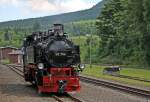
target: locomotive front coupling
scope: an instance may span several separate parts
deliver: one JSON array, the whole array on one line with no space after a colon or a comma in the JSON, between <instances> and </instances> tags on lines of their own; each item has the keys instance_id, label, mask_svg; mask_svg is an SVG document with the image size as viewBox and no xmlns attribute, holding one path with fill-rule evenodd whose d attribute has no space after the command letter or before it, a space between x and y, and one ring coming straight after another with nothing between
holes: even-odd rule
<instances>
[{"instance_id":1,"label":"locomotive front coupling","mask_svg":"<svg viewBox=\"0 0 150 102\"><path fill-rule=\"evenodd\" d=\"M67 81L65 80L59 80L58 83L59 87L58 92L60 93L64 93L65 92L66 84L67 86Z\"/></svg>"}]
</instances>

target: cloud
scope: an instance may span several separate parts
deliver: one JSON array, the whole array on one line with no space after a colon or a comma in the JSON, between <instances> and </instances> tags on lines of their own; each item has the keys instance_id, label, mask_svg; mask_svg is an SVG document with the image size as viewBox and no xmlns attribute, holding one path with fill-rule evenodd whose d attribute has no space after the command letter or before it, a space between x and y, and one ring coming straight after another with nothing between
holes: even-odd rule
<instances>
[{"instance_id":1,"label":"cloud","mask_svg":"<svg viewBox=\"0 0 150 102\"><path fill-rule=\"evenodd\" d=\"M55 13L53 12L58 13L67 12L81 10L81 9L85 9L89 8L93 6L93 4L85 2L87 1L85 0L28 0L27 3L28 10L29 9L33 11L39 12L43 11L41 12L50 12Z\"/></svg>"},{"instance_id":2,"label":"cloud","mask_svg":"<svg viewBox=\"0 0 150 102\"><path fill-rule=\"evenodd\" d=\"M1 6L5 6L10 5L18 7L20 4L22 0L0 0L0 4Z\"/></svg>"},{"instance_id":3,"label":"cloud","mask_svg":"<svg viewBox=\"0 0 150 102\"><path fill-rule=\"evenodd\" d=\"M34 11L47 11L52 10L52 11L56 10L57 7L53 4L51 3L47 0L28 0L27 3L28 8Z\"/></svg>"},{"instance_id":4,"label":"cloud","mask_svg":"<svg viewBox=\"0 0 150 102\"><path fill-rule=\"evenodd\" d=\"M63 7L65 11L76 11L84 9L87 9L93 6L95 4L89 3L88 3L84 0L85 1L81 0L68 0L67 2L63 2L61 3L62 9Z\"/></svg>"},{"instance_id":5,"label":"cloud","mask_svg":"<svg viewBox=\"0 0 150 102\"><path fill-rule=\"evenodd\" d=\"M94 4L95 3L87 2L89 0L0 0L0 4L1 8L2 6L7 8L7 6L12 6L17 7L20 11L21 9L24 14L28 14L33 13L33 14L38 13L48 13L50 15L62 13L71 12L80 10L89 8L93 6Z\"/></svg>"}]
</instances>

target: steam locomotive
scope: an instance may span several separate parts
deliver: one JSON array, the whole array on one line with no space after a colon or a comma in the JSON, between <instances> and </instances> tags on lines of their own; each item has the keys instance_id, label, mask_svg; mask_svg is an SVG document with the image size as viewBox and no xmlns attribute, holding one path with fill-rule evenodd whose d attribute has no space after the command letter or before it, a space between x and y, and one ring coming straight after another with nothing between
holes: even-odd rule
<instances>
[{"instance_id":1,"label":"steam locomotive","mask_svg":"<svg viewBox=\"0 0 150 102\"><path fill-rule=\"evenodd\" d=\"M82 71L84 67L80 62L80 51L79 46L74 44L71 40L69 40L67 36L64 32L64 26L61 24L54 24L54 25L51 29L46 32L37 32L30 35L25 38L23 46L23 52L24 52L23 56L24 74L24 80L30 82L38 87L38 91L39 93L48 92L55 92L59 93L72 92L76 91L74 92L80 91L79 77L78 75L79 71Z\"/></svg>"}]
</instances>

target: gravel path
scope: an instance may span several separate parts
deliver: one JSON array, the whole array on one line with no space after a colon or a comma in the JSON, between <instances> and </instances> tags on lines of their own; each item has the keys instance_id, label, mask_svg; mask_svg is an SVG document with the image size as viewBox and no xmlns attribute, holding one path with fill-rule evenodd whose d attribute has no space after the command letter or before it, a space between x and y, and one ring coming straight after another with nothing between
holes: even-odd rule
<instances>
[{"instance_id":1,"label":"gravel path","mask_svg":"<svg viewBox=\"0 0 150 102\"><path fill-rule=\"evenodd\" d=\"M22 78L14 72L8 68L2 65L0 65L0 102L57 102L53 98L47 95L46 96L42 95L44 96L39 96L36 91L36 89L32 87L29 83L24 82L23 78Z\"/></svg>"}]
</instances>

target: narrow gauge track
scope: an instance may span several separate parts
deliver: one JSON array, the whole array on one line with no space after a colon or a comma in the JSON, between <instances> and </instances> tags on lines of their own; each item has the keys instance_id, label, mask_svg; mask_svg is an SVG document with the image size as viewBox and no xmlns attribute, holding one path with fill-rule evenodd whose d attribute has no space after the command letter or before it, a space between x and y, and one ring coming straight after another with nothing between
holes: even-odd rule
<instances>
[{"instance_id":1,"label":"narrow gauge track","mask_svg":"<svg viewBox=\"0 0 150 102\"><path fill-rule=\"evenodd\" d=\"M12 65L5 65L8 67L16 73L22 77L24 77L23 72L24 71L20 68Z\"/></svg>"},{"instance_id":2,"label":"narrow gauge track","mask_svg":"<svg viewBox=\"0 0 150 102\"><path fill-rule=\"evenodd\" d=\"M85 102L77 98L72 96L73 95L67 94L66 93L65 97L60 97L56 95L53 94L52 97L58 102ZM5 65L8 67L13 71L19 75L19 76L24 77L23 72L22 66L18 65Z\"/></svg>"},{"instance_id":3,"label":"narrow gauge track","mask_svg":"<svg viewBox=\"0 0 150 102\"><path fill-rule=\"evenodd\" d=\"M80 76L80 80L84 82L91 83L99 86L103 86L115 89L125 92L132 94L133 94L144 97L149 98L150 98L150 91L136 88L131 87L127 86L114 83L106 81L104 81L100 80L87 77L83 76Z\"/></svg>"},{"instance_id":4,"label":"narrow gauge track","mask_svg":"<svg viewBox=\"0 0 150 102\"><path fill-rule=\"evenodd\" d=\"M80 101L82 100L76 98L69 94L66 94L66 95L62 97L55 95L53 95L53 99L54 98L59 102L73 102L71 101L76 102L83 102L85 101Z\"/></svg>"},{"instance_id":5,"label":"narrow gauge track","mask_svg":"<svg viewBox=\"0 0 150 102\"><path fill-rule=\"evenodd\" d=\"M150 82L150 80L149 80L142 78L129 76L123 75L109 75L112 76L121 78L125 78L135 80L145 82Z\"/></svg>"}]
</instances>

